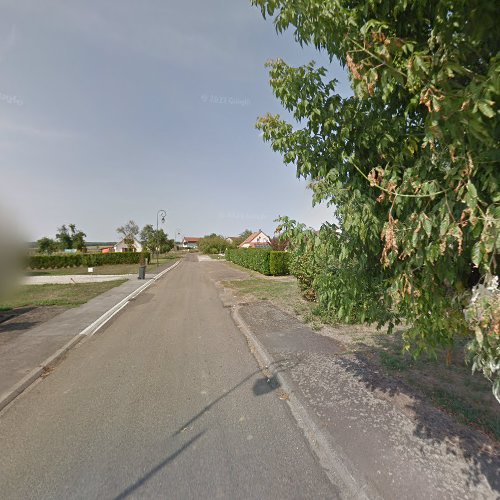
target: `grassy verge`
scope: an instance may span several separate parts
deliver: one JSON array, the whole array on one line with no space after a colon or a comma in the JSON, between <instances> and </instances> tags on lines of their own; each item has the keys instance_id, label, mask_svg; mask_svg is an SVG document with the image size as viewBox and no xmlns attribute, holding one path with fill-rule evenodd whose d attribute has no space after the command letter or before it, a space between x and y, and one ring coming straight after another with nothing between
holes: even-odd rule
<instances>
[{"instance_id":1,"label":"grassy verge","mask_svg":"<svg viewBox=\"0 0 500 500\"><path fill-rule=\"evenodd\" d=\"M209 254L209 257L214 260L225 260L225 256L224 255L214 254Z\"/></svg>"},{"instance_id":2,"label":"grassy verge","mask_svg":"<svg viewBox=\"0 0 500 500\"><path fill-rule=\"evenodd\" d=\"M269 300L285 311L295 315L308 324L315 330L321 329L323 325L322 320L315 313L315 304L305 301L301 296L297 281L288 277L287 276L286 280L281 277L253 277L252 279L246 280L225 282L224 284L238 292L245 301L253 299L262 300ZM258 275L258 273L250 271L251 274Z\"/></svg>"},{"instance_id":3,"label":"grassy verge","mask_svg":"<svg viewBox=\"0 0 500 500\"><path fill-rule=\"evenodd\" d=\"M63 284L31 285L24 285L19 288L7 298L0 303L0 310L6 310L28 306L44 306L59 305L73 307L83 304L112 288L120 285L127 280L114 280L105 282L93 283Z\"/></svg>"},{"instance_id":4,"label":"grassy verge","mask_svg":"<svg viewBox=\"0 0 500 500\"><path fill-rule=\"evenodd\" d=\"M54 269L38 269L31 270L26 273L27 276L49 276L72 275L88 275L88 266L75 267ZM113 265L105 265L94 267L94 270L92 274L103 275L137 274L139 265L137 264L115 264ZM159 265L161 266L179 258L178 255L159 256ZM155 272L156 268L156 259L155 257L147 267L146 272Z\"/></svg>"},{"instance_id":5,"label":"grassy verge","mask_svg":"<svg viewBox=\"0 0 500 500\"><path fill-rule=\"evenodd\" d=\"M496 439L500 439L500 415L498 403L493 396L489 382L480 375L472 375L470 367L465 362L463 356L463 345L457 345L454 350L451 365L445 365L446 351L438 352L437 359L422 357L416 360L403 350L403 330L396 331L392 336L367 325L331 325L318 313L316 305L303 299L296 281L258 277L253 274L249 280L227 281L223 285L234 290L242 301L268 300L281 309L300 318L314 329L337 340L347 347L349 354L363 360L363 364L371 370L383 370L387 377L401 381L406 386L415 390L433 404L453 416L462 423L479 428Z\"/></svg>"}]
</instances>

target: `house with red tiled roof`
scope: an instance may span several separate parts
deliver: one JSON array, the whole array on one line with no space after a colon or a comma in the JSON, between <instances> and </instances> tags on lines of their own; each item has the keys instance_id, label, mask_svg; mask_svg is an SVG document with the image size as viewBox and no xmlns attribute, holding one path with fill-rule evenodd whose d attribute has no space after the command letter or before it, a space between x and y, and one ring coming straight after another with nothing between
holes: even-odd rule
<instances>
[{"instance_id":1,"label":"house with red tiled roof","mask_svg":"<svg viewBox=\"0 0 500 500\"><path fill-rule=\"evenodd\" d=\"M188 249L194 249L198 248L198 241L202 238L198 237L193 237L185 236L182 241L182 247Z\"/></svg>"},{"instance_id":2,"label":"house with red tiled roof","mask_svg":"<svg viewBox=\"0 0 500 500\"><path fill-rule=\"evenodd\" d=\"M271 241L269 236L265 234L262 230L253 233L246 238L239 246L241 248L266 248L271 246Z\"/></svg>"}]
</instances>

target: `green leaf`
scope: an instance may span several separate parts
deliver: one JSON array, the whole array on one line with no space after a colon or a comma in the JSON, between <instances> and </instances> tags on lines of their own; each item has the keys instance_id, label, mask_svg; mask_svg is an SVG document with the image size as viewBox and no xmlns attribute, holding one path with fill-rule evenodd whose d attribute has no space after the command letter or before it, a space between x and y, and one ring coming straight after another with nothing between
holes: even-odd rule
<instances>
[{"instance_id":1,"label":"green leaf","mask_svg":"<svg viewBox=\"0 0 500 500\"><path fill-rule=\"evenodd\" d=\"M477 107L478 107L482 114L489 118L493 118L495 116L495 112L492 107L491 107L487 101L482 100L477 103Z\"/></svg>"},{"instance_id":2,"label":"green leaf","mask_svg":"<svg viewBox=\"0 0 500 500\"><path fill-rule=\"evenodd\" d=\"M446 234L446 233L448 229L450 222L449 214L447 212L441 221L439 233L441 238L442 237Z\"/></svg>"},{"instance_id":3,"label":"green leaf","mask_svg":"<svg viewBox=\"0 0 500 500\"><path fill-rule=\"evenodd\" d=\"M478 240L478 242L476 242L472 249L471 255L471 259L474 265L478 267L480 263L482 258L481 249L481 244Z\"/></svg>"},{"instance_id":4,"label":"green leaf","mask_svg":"<svg viewBox=\"0 0 500 500\"><path fill-rule=\"evenodd\" d=\"M474 185L469 181L467 185L467 192L465 196L465 201L468 206L472 209L475 209L477 205L478 198L477 197L477 191Z\"/></svg>"},{"instance_id":5,"label":"green leaf","mask_svg":"<svg viewBox=\"0 0 500 500\"><path fill-rule=\"evenodd\" d=\"M430 219L429 218L425 218L423 222L423 226L424 230L428 237L432 236L431 235L432 229L432 223Z\"/></svg>"}]
</instances>

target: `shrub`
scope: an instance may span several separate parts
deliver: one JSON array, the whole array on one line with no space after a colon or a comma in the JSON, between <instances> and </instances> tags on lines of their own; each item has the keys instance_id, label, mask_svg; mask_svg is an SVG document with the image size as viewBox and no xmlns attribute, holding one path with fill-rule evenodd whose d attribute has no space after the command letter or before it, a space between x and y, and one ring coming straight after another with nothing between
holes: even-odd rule
<instances>
[{"instance_id":1,"label":"shrub","mask_svg":"<svg viewBox=\"0 0 500 500\"><path fill-rule=\"evenodd\" d=\"M150 252L125 252L123 253L95 254L76 254L54 255L37 255L28 257L28 266L32 269L45 269L84 266L97 267L102 265L119 264L135 264L139 263L141 259L141 255L146 259L150 259Z\"/></svg>"},{"instance_id":2,"label":"shrub","mask_svg":"<svg viewBox=\"0 0 500 500\"><path fill-rule=\"evenodd\" d=\"M270 270L270 274L275 276L282 275L289 275L289 254L283 251L271 251L270 254L269 266Z\"/></svg>"},{"instance_id":3,"label":"shrub","mask_svg":"<svg viewBox=\"0 0 500 500\"><path fill-rule=\"evenodd\" d=\"M213 234L204 237L198 241L198 247L201 252L207 254L214 254L223 253L227 248L231 246L230 243L222 236Z\"/></svg>"},{"instance_id":4,"label":"shrub","mask_svg":"<svg viewBox=\"0 0 500 500\"><path fill-rule=\"evenodd\" d=\"M245 248L241 249L226 249L226 258L230 261L242 266L256 271L266 275L279 275L288 274L288 257L285 252L273 251L269 249L264 249Z\"/></svg>"},{"instance_id":5,"label":"shrub","mask_svg":"<svg viewBox=\"0 0 500 500\"><path fill-rule=\"evenodd\" d=\"M246 249L227 249L227 259L241 266L257 271L265 275L270 275L269 262L270 250L264 249L253 249L250 248Z\"/></svg>"}]
</instances>

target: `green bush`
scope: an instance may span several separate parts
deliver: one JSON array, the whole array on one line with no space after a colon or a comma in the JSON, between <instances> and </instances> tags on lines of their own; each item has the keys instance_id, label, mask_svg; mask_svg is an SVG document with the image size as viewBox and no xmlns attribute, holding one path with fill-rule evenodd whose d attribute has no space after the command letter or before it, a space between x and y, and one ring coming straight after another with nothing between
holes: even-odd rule
<instances>
[{"instance_id":1,"label":"green bush","mask_svg":"<svg viewBox=\"0 0 500 500\"><path fill-rule=\"evenodd\" d=\"M288 257L285 252L272 251L271 249L262 249L245 248L241 249L226 249L226 259L234 263L261 273L265 275L279 275L288 274Z\"/></svg>"},{"instance_id":2,"label":"green bush","mask_svg":"<svg viewBox=\"0 0 500 500\"><path fill-rule=\"evenodd\" d=\"M250 248L246 249L228 249L226 254L228 259L234 263L261 273L265 275L270 275L269 262L270 250L264 249L253 249Z\"/></svg>"},{"instance_id":3,"label":"green bush","mask_svg":"<svg viewBox=\"0 0 500 500\"><path fill-rule=\"evenodd\" d=\"M270 270L270 274L275 276L282 275L289 275L289 253L282 251L271 251L270 254L269 266Z\"/></svg>"},{"instance_id":4,"label":"green bush","mask_svg":"<svg viewBox=\"0 0 500 500\"><path fill-rule=\"evenodd\" d=\"M93 254L81 254L47 255L37 255L28 257L28 266L32 269L48 269L68 267L75 267L82 266L97 267L102 265L119 264L136 264L140 263L141 255L145 258L150 259L150 252L125 252L123 253Z\"/></svg>"},{"instance_id":5,"label":"green bush","mask_svg":"<svg viewBox=\"0 0 500 500\"><path fill-rule=\"evenodd\" d=\"M226 249L232 245L222 236L213 234L204 237L198 241L198 248L202 253L207 254L216 254L225 252Z\"/></svg>"}]
</instances>

